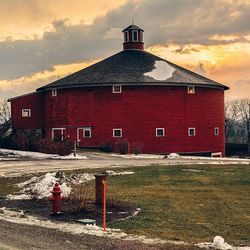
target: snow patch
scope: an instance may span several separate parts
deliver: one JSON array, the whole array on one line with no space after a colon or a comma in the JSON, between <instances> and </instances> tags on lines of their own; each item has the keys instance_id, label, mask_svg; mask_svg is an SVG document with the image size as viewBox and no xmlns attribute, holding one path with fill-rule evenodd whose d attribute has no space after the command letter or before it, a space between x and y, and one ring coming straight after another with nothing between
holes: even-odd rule
<instances>
[{"instance_id":1,"label":"snow patch","mask_svg":"<svg viewBox=\"0 0 250 250\"><path fill-rule=\"evenodd\" d=\"M26 214L22 211L15 211L4 208L0 208L0 219L10 222L19 224L32 225L39 226L51 229L55 229L75 235L85 234L89 235L93 235L101 237L105 237L113 239L131 240L135 241L139 241L146 244L165 244L167 243L181 245L189 245L182 241L163 240L159 238L148 238L145 236L140 236L132 234L127 234L119 229L115 229L107 228L106 233L102 228L95 225L85 225L78 223L57 222L53 222L49 220L39 220L38 218Z\"/></svg>"},{"instance_id":2,"label":"snow patch","mask_svg":"<svg viewBox=\"0 0 250 250\"><path fill-rule=\"evenodd\" d=\"M122 221L125 220L126 220L135 216L141 211L141 208L137 208L132 215L126 217L118 220ZM120 214L124 213L125 212L120 212Z\"/></svg>"},{"instance_id":3,"label":"snow patch","mask_svg":"<svg viewBox=\"0 0 250 250\"><path fill-rule=\"evenodd\" d=\"M236 247L232 246L225 242L224 238L223 238L220 236L215 236L212 243L207 242L201 243L195 245L201 248L211 249L224 250L250 250L250 247Z\"/></svg>"},{"instance_id":4,"label":"snow patch","mask_svg":"<svg viewBox=\"0 0 250 250\"><path fill-rule=\"evenodd\" d=\"M89 159L85 156L77 155L75 157L73 153L69 155L65 156L61 156L56 154L47 154L36 152L24 151L14 150L4 149L0 149L0 155L6 156L7 157L11 157L15 156L16 157L20 157L36 159L58 159L62 160L69 159L67 160L78 159ZM12 158L12 160L14 159L16 158Z\"/></svg>"},{"instance_id":5,"label":"snow patch","mask_svg":"<svg viewBox=\"0 0 250 250\"><path fill-rule=\"evenodd\" d=\"M163 155L147 154L137 154L139 155L131 154L124 155L118 154L110 154L113 156L119 157L127 159L163 159L164 157Z\"/></svg>"},{"instance_id":6,"label":"snow patch","mask_svg":"<svg viewBox=\"0 0 250 250\"><path fill-rule=\"evenodd\" d=\"M71 185L78 184L92 180L96 177L91 173L76 174L72 174L69 176L64 175L62 172L53 172L51 173L46 173L46 174L39 177L33 177L30 179L24 182L17 184L18 187L21 188L18 195L7 195L6 198L9 199L30 199L34 197L39 198L37 199L47 198L51 196L51 192L55 183L60 183L60 185L62 192L62 196L66 197L70 194L71 190Z\"/></svg>"},{"instance_id":7,"label":"snow patch","mask_svg":"<svg viewBox=\"0 0 250 250\"><path fill-rule=\"evenodd\" d=\"M169 153L171 154L167 155L167 158L170 159L180 159L183 157L176 153Z\"/></svg>"},{"instance_id":8,"label":"snow patch","mask_svg":"<svg viewBox=\"0 0 250 250\"><path fill-rule=\"evenodd\" d=\"M107 170L106 173L110 176L125 175L130 175L135 173L132 171L128 171L116 172L112 170Z\"/></svg>"},{"instance_id":9,"label":"snow patch","mask_svg":"<svg viewBox=\"0 0 250 250\"><path fill-rule=\"evenodd\" d=\"M67 176L62 172L50 172L38 177L35 176L24 182L17 184L17 187L21 189L18 194L14 195L9 194L5 197L10 200L21 199L29 199L36 198L40 199L47 198L51 196L51 192L55 184L55 183L59 183L62 191L62 195L65 197L69 196L71 190L71 186L79 184L90 181L95 179L94 173L77 173L71 174ZM131 171L116 172L112 170L107 170L106 172L109 176L128 175L135 173Z\"/></svg>"},{"instance_id":10,"label":"snow patch","mask_svg":"<svg viewBox=\"0 0 250 250\"><path fill-rule=\"evenodd\" d=\"M173 74L176 69L169 65L167 62L163 61L155 61L154 67L152 71L150 72L144 73L145 76L148 76L160 81L166 80L172 77Z\"/></svg>"}]
</instances>

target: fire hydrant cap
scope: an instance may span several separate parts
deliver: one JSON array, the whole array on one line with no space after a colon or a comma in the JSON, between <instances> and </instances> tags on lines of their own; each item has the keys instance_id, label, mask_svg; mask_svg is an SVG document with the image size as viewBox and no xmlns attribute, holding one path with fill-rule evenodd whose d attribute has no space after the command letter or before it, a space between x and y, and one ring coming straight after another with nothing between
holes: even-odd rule
<instances>
[{"instance_id":1,"label":"fire hydrant cap","mask_svg":"<svg viewBox=\"0 0 250 250\"><path fill-rule=\"evenodd\" d=\"M58 183L57 182L53 188L53 192L52 190L51 193L62 193L61 189Z\"/></svg>"}]
</instances>

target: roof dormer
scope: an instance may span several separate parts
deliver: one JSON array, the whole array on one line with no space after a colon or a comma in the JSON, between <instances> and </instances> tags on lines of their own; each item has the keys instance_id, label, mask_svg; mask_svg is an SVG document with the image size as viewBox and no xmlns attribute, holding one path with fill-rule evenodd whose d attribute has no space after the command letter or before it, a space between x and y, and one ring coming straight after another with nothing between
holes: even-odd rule
<instances>
[{"instance_id":1,"label":"roof dormer","mask_svg":"<svg viewBox=\"0 0 250 250\"><path fill-rule=\"evenodd\" d=\"M129 26L122 31L124 34L124 38L123 49L126 50L135 49L140 50L144 50L143 35L143 30L137 26L133 24Z\"/></svg>"}]
</instances>

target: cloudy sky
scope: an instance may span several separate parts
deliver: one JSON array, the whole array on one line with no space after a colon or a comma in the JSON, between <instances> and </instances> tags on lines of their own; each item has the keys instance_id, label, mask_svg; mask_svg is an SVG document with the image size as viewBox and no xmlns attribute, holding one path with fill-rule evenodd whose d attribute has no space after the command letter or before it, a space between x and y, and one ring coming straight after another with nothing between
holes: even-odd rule
<instances>
[{"instance_id":1,"label":"cloudy sky","mask_svg":"<svg viewBox=\"0 0 250 250\"><path fill-rule=\"evenodd\" d=\"M226 94L226 99L235 98L250 97L250 0L244 0L108 0L9 0L0 2L0 14L1 18L0 31L0 99L7 98L33 91L37 88L52 81L85 67L113 54L119 52L122 48L122 35L121 30L130 24L133 18L135 24L144 29L144 39L146 50L168 60L183 66L229 86L230 90Z\"/></svg>"}]
</instances>

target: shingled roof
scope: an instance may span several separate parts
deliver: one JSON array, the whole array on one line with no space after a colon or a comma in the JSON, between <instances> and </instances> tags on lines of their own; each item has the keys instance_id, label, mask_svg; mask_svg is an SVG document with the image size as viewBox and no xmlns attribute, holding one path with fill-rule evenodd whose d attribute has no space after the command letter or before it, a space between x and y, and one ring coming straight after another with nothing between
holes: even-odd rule
<instances>
[{"instance_id":1,"label":"shingled roof","mask_svg":"<svg viewBox=\"0 0 250 250\"><path fill-rule=\"evenodd\" d=\"M224 89L228 89L228 87L177 65L152 54L142 50L124 50L95 64L70 75L62 78L42 87L36 90L39 91L48 90L54 88L88 87L91 86L106 86L115 84L130 85L159 85L182 86L192 85Z\"/></svg>"}]
</instances>

